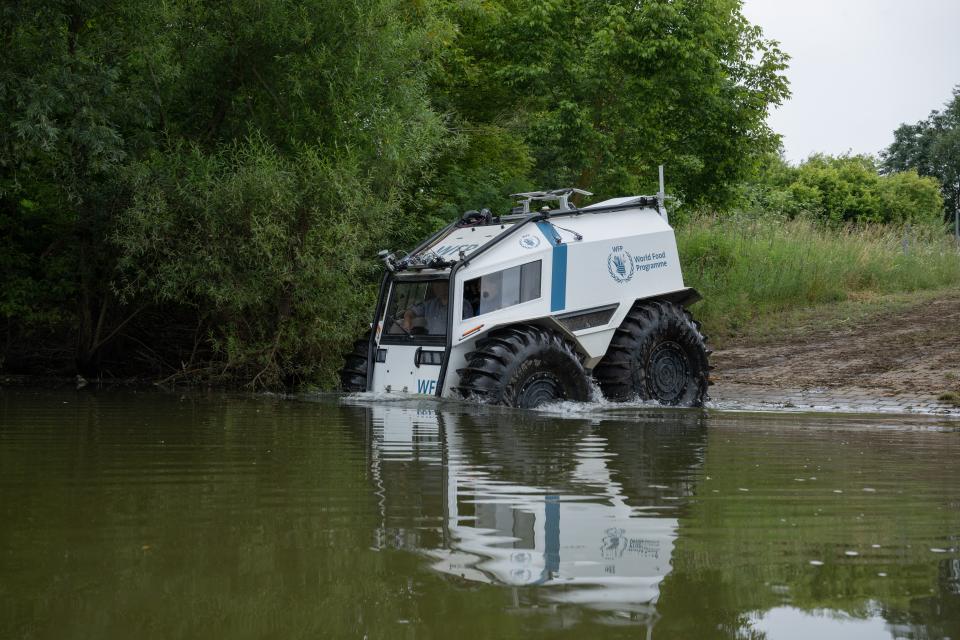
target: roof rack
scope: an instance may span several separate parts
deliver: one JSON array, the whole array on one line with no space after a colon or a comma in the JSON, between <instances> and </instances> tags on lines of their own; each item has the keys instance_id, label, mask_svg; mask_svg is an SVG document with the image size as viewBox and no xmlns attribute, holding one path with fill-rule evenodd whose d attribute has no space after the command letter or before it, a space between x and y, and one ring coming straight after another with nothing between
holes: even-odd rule
<instances>
[{"instance_id":1,"label":"roof rack","mask_svg":"<svg viewBox=\"0 0 960 640\"><path fill-rule=\"evenodd\" d=\"M530 214L530 204L535 201L552 202L558 202L557 209L562 210L575 209L575 207L569 203L569 198L574 194L589 196L594 195L590 192L575 188L564 188L548 191L544 191L524 192L510 195L517 200L517 206L514 206L511 211L512 214Z\"/></svg>"}]
</instances>

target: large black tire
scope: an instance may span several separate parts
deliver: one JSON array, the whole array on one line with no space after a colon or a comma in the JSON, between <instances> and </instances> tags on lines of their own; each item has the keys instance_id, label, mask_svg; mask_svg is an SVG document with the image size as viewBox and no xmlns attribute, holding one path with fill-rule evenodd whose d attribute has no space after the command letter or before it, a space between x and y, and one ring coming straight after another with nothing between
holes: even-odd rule
<instances>
[{"instance_id":1,"label":"large black tire","mask_svg":"<svg viewBox=\"0 0 960 640\"><path fill-rule=\"evenodd\" d=\"M369 334L366 334L363 338L356 340L350 353L344 354L344 365L340 372L341 390L348 392L363 392L367 390L367 376L368 354Z\"/></svg>"},{"instance_id":2,"label":"large black tire","mask_svg":"<svg viewBox=\"0 0 960 640\"><path fill-rule=\"evenodd\" d=\"M518 325L495 330L477 342L476 349L467 355L467 367L458 370L460 377L459 390L462 396L491 403L521 408L533 408L548 402L563 400L585 401L589 399L589 381L581 362L572 344L558 332L532 325Z\"/></svg>"},{"instance_id":3,"label":"large black tire","mask_svg":"<svg viewBox=\"0 0 960 640\"><path fill-rule=\"evenodd\" d=\"M701 334L699 325L684 308L674 303L662 301L646 301L635 305L616 331L605 356L593 371L593 375L606 398L615 401L626 401L637 397L675 406L701 406L708 399L709 371L708 357L711 352L706 347L706 338Z\"/></svg>"}]
</instances>

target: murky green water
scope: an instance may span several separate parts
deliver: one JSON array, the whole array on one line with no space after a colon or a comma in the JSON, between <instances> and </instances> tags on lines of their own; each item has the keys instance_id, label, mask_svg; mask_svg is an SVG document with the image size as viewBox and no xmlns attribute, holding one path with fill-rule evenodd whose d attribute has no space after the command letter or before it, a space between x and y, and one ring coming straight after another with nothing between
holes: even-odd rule
<instances>
[{"instance_id":1,"label":"murky green water","mask_svg":"<svg viewBox=\"0 0 960 640\"><path fill-rule=\"evenodd\" d=\"M960 423L927 418L729 413L583 407L575 413L537 414L431 402L250 399L161 395L3 391L0 395L0 638L462 638L498 637L782 638L960 638Z\"/></svg>"}]
</instances>

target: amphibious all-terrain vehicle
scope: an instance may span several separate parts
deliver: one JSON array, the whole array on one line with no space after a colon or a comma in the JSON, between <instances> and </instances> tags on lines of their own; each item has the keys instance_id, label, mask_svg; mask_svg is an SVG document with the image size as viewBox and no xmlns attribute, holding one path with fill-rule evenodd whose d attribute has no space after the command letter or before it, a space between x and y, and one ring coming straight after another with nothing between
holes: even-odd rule
<instances>
[{"instance_id":1,"label":"amphibious all-terrain vehicle","mask_svg":"<svg viewBox=\"0 0 960 640\"><path fill-rule=\"evenodd\" d=\"M655 196L618 197L578 209L570 201L574 194L592 195L575 189L513 194L519 203L509 215L495 216L487 209L468 212L402 257L381 251L386 270L369 335L356 342L340 373L343 390L404 393L481 399L492 403L527 408L557 400L589 400L591 375L606 398L617 401L639 398L670 405L699 406L707 399L709 368L705 339L686 307L701 298L695 290L684 287L673 230L667 222L662 190ZM535 210L534 202L554 204Z\"/></svg>"}]
</instances>

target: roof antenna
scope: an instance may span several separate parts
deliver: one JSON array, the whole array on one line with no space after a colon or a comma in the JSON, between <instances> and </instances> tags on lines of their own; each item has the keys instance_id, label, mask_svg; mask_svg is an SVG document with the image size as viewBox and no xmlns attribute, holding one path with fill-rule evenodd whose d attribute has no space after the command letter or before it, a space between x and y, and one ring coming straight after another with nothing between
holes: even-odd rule
<instances>
[{"instance_id":1,"label":"roof antenna","mask_svg":"<svg viewBox=\"0 0 960 640\"><path fill-rule=\"evenodd\" d=\"M658 210L659 215L669 224L668 215L664 205L665 199L664 167L662 164L658 166L659 176L659 190L657 194Z\"/></svg>"}]
</instances>

